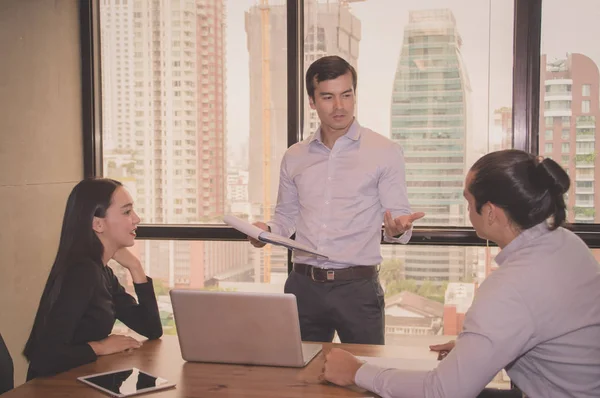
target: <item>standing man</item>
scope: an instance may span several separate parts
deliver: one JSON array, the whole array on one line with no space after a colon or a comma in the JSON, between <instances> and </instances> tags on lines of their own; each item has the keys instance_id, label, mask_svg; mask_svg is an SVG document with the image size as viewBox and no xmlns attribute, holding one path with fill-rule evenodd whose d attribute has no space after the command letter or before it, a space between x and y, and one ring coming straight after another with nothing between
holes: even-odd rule
<instances>
[{"instance_id":1,"label":"standing man","mask_svg":"<svg viewBox=\"0 0 600 398\"><path fill-rule=\"evenodd\" d=\"M258 227L286 237L296 233L296 240L327 254L330 259L325 259L301 252L294 252L293 270L288 277L283 291L296 295L302 339L306 341L331 342L336 332L343 343L384 344L384 295L378 277L378 267L382 260L380 249L382 221L384 225L384 239L389 242L407 243L411 235L412 222L423 217L424 213L411 214L406 191L404 160L401 147L384 137L360 125L354 118L357 78L355 69L339 56L326 56L315 61L309 68L306 75L306 86L311 108L317 111L321 123L319 129L307 139L294 145L287 150L282 161L278 197L274 218L267 223L257 222ZM249 239L255 247L263 247L264 243Z\"/></svg>"}]
</instances>

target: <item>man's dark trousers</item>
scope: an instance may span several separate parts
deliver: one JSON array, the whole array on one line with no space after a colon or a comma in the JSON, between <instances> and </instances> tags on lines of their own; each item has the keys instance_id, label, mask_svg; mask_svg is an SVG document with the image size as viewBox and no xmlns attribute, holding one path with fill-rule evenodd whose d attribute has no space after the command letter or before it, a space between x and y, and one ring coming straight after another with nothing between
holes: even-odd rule
<instances>
[{"instance_id":1,"label":"man's dark trousers","mask_svg":"<svg viewBox=\"0 0 600 398\"><path fill-rule=\"evenodd\" d=\"M309 272L305 275L293 270L289 275L284 288L284 293L291 293L296 296L299 316L302 341L331 342L336 331L342 343L366 344L376 344L383 345L385 341L385 334L384 293L379 281L377 268L370 277L345 280L327 280L323 277L319 278Z\"/></svg>"}]
</instances>

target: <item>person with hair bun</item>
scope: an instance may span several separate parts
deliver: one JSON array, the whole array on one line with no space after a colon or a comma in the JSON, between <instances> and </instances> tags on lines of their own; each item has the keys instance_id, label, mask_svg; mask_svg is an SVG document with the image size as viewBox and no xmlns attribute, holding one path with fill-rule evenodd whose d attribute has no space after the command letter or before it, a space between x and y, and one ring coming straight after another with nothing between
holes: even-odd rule
<instances>
[{"instance_id":1,"label":"person with hair bun","mask_svg":"<svg viewBox=\"0 0 600 398\"><path fill-rule=\"evenodd\" d=\"M495 242L502 249L495 259L500 268L490 274L478 289L472 305L466 314L463 329L456 341L442 346L452 349L433 371L407 371L382 368L364 363L345 351L333 348L327 355L322 378L338 385L357 385L385 397L442 397L463 398L489 396L484 388L500 370L505 369L513 382L526 397L600 397L600 266L585 243L572 232L564 228L567 212L564 196L570 186L570 178L561 166L549 158L543 159L519 150L504 150L485 155L474 164L466 177L464 195L468 203L470 221L479 237ZM441 346L432 346L432 350L439 350Z\"/></svg>"}]
</instances>

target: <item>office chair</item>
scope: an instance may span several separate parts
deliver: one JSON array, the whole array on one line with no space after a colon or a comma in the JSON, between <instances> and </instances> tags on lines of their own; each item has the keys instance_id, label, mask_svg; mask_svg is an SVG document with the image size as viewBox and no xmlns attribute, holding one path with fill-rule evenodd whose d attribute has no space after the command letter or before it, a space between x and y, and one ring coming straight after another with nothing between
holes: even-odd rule
<instances>
[{"instance_id":1,"label":"office chair","mask_svg":"<svg viewBox=\"0 0 600 398\"><path fill-rule=\"evenodd\" d=\"M14 388L14 370L12 358L7 348L3 338L0 333L0 395Z\"/></svg>"}]
</instances>

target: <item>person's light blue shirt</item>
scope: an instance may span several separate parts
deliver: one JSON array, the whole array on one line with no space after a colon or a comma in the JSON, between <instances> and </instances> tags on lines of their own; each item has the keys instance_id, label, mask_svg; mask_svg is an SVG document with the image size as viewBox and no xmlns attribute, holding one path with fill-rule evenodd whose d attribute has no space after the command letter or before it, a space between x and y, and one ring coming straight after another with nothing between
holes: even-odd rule
<instances>
[{"instance_id":1,"label":"person's light blue shirt","mask_svg":"<svg viewBox=\"0 0 600 398\"><path fill-rule=\"evenodd\" d=\"M355 378L357 384L386 398L440 398L475 397L504 367L513 382L529 397L536 398L572 397L583 398L600 397L600 266L584 242L573 233L563 228L552 231L543 223L523 232L503 249L496 258L499 268L489 275L477 292L474 301L465 318L463 331L457 339L455 348L443 359L435 370L428 372L393 370L366 364L359 369Z\"/></svg>"},{"instance_id":2,"label":"person's light blue shirt","mask_svg":"<svg viewBox=\"0 0 600 398\"><path fill-rule=\"evenodd\" d=\"M329 256L328 260L301 252L294 252L294 262L303 263L325 268L342 268L358 265L379 265L382 260L380 247L384 214L386 210L390 210L394 218L411 213L407 195L403 152L400 146L387 138L359 125L356 119L346 134L338 139L331 150L322 142L320 127L313 135L289 148L283 156L277 203L273 219L267 223L273 233L288 237L295 233L297 241L318 250ZM386 241L402 243L407 243L412 235L410 230L398 238L385 237Z\"/></svg>"}]
</instances>

